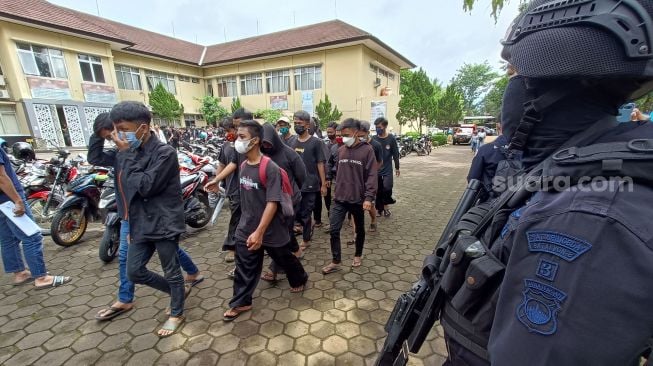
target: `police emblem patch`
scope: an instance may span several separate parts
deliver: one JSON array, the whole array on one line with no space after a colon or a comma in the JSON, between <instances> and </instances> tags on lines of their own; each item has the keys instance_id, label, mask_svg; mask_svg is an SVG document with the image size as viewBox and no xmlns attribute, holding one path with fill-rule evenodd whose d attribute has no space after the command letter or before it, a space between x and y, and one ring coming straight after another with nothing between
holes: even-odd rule
<instances>
[{"instance_id":1,"label":"police emblem patch","mask_svg":"<svg viewBox=\"0 0 653 366\"><path fill-rule=\"evenodd\" d=\"M583 254L591 249L592 245L586 241L565 234L548 231L531 231L527 233L528 248L532 252L542 252L551 254L570 262L572 262Z\"/></svg>"},{"instance_id":2,"label":"police emblem patch","mask_svg":"<svg viewBox=\"0 0 653 366\"><path fill-rule=\"evenodd\" d=\"M525 279L525 287L522 302L518 305L516 313L518 319L529 331L544 335L550 335L555 333L557 329L557 314L567 296L565 293L553 287L535 280Z\"/></svg>"}]
</instances>

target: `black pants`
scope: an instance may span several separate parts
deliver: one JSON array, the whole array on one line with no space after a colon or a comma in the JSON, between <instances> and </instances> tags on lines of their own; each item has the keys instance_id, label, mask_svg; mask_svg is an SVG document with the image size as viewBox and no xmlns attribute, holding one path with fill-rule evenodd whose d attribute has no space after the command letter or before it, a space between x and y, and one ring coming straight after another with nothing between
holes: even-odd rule
<instances>
[{"instance_id":1,"label":"black pants","mask_svg":"<svg viewBox=\"0 0 653 366\"><path fill-rule=\"evenodd\" d=\"M327 189L327 193L324 199L325 206L327 210L327 215L329 215L332 201L332 190L330 185Z\"/></svg>"},{"instance_id":2,"label":"black pants","mask_svg":"<svg viewBox=\"0 0 653 366\"><path fill-rule=\"evenodd\" d=\"M356 229L355 246L355 256L358 257L362 256L363 249L365 238L365 227L364 220L365 212L362 204L358 204L335 201L331 209L330 222L330 240L332 255L332 263L341 263L341 244L340 233L347 214L350 213L353 217Z\"/></svg>"},{"instance_id":3,"label":"black pants","mask_svg":"<svg viewBox=\"0 0 653 366\"><path fill-rule=\"evenodd\" d=\"M315 205L313 211L313 218L316 224L317 223L321 223L322 221L322 215L323 205L322 198L323 197L319 196L316 198Z\"/></svg>"},{"instance_id":4,"label":"black pants","mask_svg":"<svg viewBox=\"0 0 653 366\"><path fill-rule=\"evenodd\" d=\"M316 201L319 196L319 192L302 192L302 201L301 199L300 209L297 214L297 220L302 224L303 228L303 240L306 242L310 241L312 236L312 219L311 221L312 212L315 206Z\"/></svg>"},{"instance_id":5,"label":"black pants","mask_svg":"<svg viewBox=\"0 0 653 366\"><path fill-rule=\"evenodd\" d=\"M293 255L288 246L280 247L262 247L255 251L249 251L244 241L237 240L236 245L236 266L234 284L234 294L229 305L232 308L252 305L252 295L259 281L262 272L265 250L269 255L285 272L291 287L298 287L304 285L309 278L298 258Z\"/></svg>"},{"instance_id":6,"label":"black pants","mask_svg":"<svg viewBox=\"0 0 653 366\"><path fill-rule=\"evenodd\" d=\"M142 284L171 295L171 315L176 317L183 315L185 294L184 281L181 270L178 256L179 242L179 238L154 241L139 242L137 243L133 242L129 244L127 258L127 278L134 283L138 284ZM147 269L147 265L156 249L164 273L164 277Z\"/></svg>"},{"instance_id":7,"label":"black pants","mask_svg":"<svg viewBox=\"0 0 653 366\"><path fill-rule=\"evenodd\" d=\"M222 250L225 251L231 251L235 250L235 241L234 236L241 217L240 198L238 195L229 198L229 206L231 213L231 215L229 223L228 232L223 243Z\"/></svg>"},{"instance_id":8,"label":"black pants","mask_svg":"<svg viewBox=\"0 0 653 366\"><path fill-rule=\"evenodd\" d=\"M392 198L393 182L393 175L387 176L378 176L378 184L376 201L375 205L377 211L382 211L385 205L395 204L393 203L397 202Z\"/></svg>"}]
</instances>

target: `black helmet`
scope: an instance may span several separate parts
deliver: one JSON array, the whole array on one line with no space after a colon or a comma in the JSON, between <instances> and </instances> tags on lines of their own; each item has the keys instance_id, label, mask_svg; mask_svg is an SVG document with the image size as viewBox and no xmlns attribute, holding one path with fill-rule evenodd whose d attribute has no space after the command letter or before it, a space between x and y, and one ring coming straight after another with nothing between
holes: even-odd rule
<instances>
[{"instance_id":1,"label":"black helmet","mask_svg":"<svg viewBox=\"0 0 653 366\"><path fill-rule=\"evenodd\" d=\"M17 142L12 145L12 151L15 158L26 161L30 161L35 160L35 153L31 144L24 142Z\"/></svg>"},{"instance_id":2,"label":"black helmet","mask_svg":"<svg viewBox=\"0 0 653 366\"><path fill-rule=\"evenodd\" d=\"M585 78L653 79L653 0L586 0L580 1L558 0L532 0L525 12L515 19L502 42L504 46L502 57L515 66L518 74L533 78Z\"/></svg>"}]
</instances>

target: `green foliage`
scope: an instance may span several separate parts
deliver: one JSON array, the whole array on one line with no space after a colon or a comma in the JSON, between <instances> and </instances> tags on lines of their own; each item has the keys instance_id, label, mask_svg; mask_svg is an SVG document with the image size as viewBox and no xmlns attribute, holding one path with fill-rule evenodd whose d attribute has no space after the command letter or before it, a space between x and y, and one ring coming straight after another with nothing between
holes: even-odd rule
<instances>
[{"instance_id":1,"label":"green foliage","mask_svg":"<svg viewBox=\"0 0 653 366\"><path fill-rule=\"evenodd\" d=\"M483 112L487 115L494 116L498 116L500 113L503 100L503 96L507 87L509 79L508 75L505 75L499 79L495 82L490 90L486 95L483 100L482 104L483 108Z\"/></svg>"},{"instance_id":2,"label":"green foliage","mask_svg":"<svg viewBox=\"0 0 653 366\"><path fill-rule=\"evenodd\" d=\"M152 108L152 112L158 117L170 121L174 121L179 119L183 113L183 106L176 99L174 95L166 90L160 82L149 95L149 103Z\"/></svg>"},{"instance_id":3,"label":"green foliage","mask_svg":"<svg viewBox=\"0 0 653 366\"><path fill-rule=\"evenodd\" d=\"M481 64L464 64L459 68L455 77L453 78L452 83L456 88L458 92L462 95L464 103L464 113L467 115L475 115L481 113L481 107L482 97L489 91L492 86L492 81L498 78L499 74L493 70L487 61Z\"/></svg>"},{"instance_id":4,"label":"green foliage","mask_svg":"<svg viewBox=\"0 0 653 366\"><path fill-rule=\"evenodd\" d=\"M635 103L638 109L643 113L647 114L653 111L653 92L652 92L634 102Z\"/></svg>"},{"instance_id":5,"label":"green foliage","mask_svg":"<svg viewBox=\"0 0 653 366\"><path fill-rule=\"evenodd\" d=\"M270 109L262 109L264 110L259 110L254 113L257 119L258 118L262 119L266 122L268 122L272 124L274 124L278 121L281 116L282 118L282 113L280 110Z\"/></svg>"},{"instance_id":6,"label":"green foliage","mask_svg":"<svg viewBox=\"0 0 653 366\"><path fill-rule=\"evenodd\" d=\"M342 116L342 112L338 110L337 106L333 105L332 104L327 94L325 94L324 100L321 99L315 109L316 116L318 117L320 124L320 129L324 131L329 123L335 121L339 121Z\"/></svg>"},{"instance_id":7,"label":"green foliage","mask_svg":"<svg viewBox=\"0 0 653 366\"><path fill-rule=\"evenodd\" d=\"M509 2L509 0L491 0L492 14L491 12L492 17L496 20L501 11ZM471 12L474 6L479 0L463 0L463 9L466 11ZM530 0L519 0L519 8L520 12L524 10L527 6Z\"/></svg>"},{"instance_id":8,"label":"green foliage","mask_svg":"<svg viewBox=\"0 0 653 366\"><path fill-rule=\"evenodd\" d=\"M436 117L438 122L438 126L441 127L450 126L459 122L463 117L463 99L455 85L452 84L447 86L441 97L437 100L436 107Z\"/></svg>"},{"instance_id":9,"label":"green foliage","mask_svg":"<svg viewBox=\"0 0 653 366\"><path fill-rule=\"evenodd\" d=\"M437 81L429 78L424 70L422 68L414 72L407 70L402 70L400 76L400 89L401 99L399 102L399 111L396 116L400 124L403 125L409 123L414 129L413 122L417 120L418 126L420 132L424 123L428 126L435 124L436 101L437 95L435 94L441 92L441 87Z\"/></svg>"},{"instance_id":10,"label":"green foliage","mask_svg":"<svg viewBox=\"0 0 653 366\"><path fill-rule=\"evenodd\" d=\"M237 97L232 100L231 108L231 112L232 114L237 110L243 107L239 98L240 97Z\"/></svg>"},{"instance_id":11,"label":"green foliage","mask_svg":"<svg viewBox=\"0 0 653 366\"><path fill-rule=\"evenodd\" d=\"M446 145L447 143L447 136L444 134L436 134L431 136L431 141L434 146L439 146Z\"/></svg>"},{"instance_id":12,"label":"green foliage","mask_svg":"<svg viewBox=\"0 0 653 366\"><path fill-rule=\"evenodd\" d=\"M194 98L201 102L200 112L204 117L207 123L214 125L220 120L230 114L225 108L220 105L220 98L216 98L212 96L207 95L202 98Z\"/></svg>"},{"instance_id":13,"label":"green foliage","mask_svg":"<svg viewBox=\"0 0 653 366\"><path fill-rule=\"evenodd\" d=\"M404 136L408 137L412 137L413 139L414 140L419 139L421 137L421 133L415 131L405 132Z\"/></svg>"}]
</instances>

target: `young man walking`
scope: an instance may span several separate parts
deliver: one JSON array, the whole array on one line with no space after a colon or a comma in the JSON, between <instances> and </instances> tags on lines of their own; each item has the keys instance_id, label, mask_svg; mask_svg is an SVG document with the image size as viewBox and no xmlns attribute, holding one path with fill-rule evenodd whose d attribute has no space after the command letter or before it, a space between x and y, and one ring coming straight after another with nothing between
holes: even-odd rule
<instances>
[{"instance_id":1,"label":"young man walking","mask_svg":"<svg viewBox=\"0 0 653 366\"><path fill-rule=\"evenodd\" d=\"M366 121L361 121L361 128L359 132L359 138L362 143L367 143L373 148L376 161L377 165L377 171L382 165L382 147L379 142L375 140L370 137L370 132L371 124ZM374 205L376 198L375 196L373 203L373 207L368 211L370 216L370 232L377 232L377 222L376 211Z\"/></svg>"},{"instance_id":2,"label":"young man walking","mask_svg":"<svg viewBox=\"0 0 653 366\"><path fill-rule=\"evenodd\" d=\"M178 252L180 235L185 232L185 223L177 154L171 146L162 143L150 130L151 114L147 107L139 102L125 101L114 106L109 115L115 126L112 137L119 151L117 158L120 169L117 178L118 192L122 197L129 223L129 240L127 258L127 278L134 283L148 286L170 295L170 316L158 332L159 337L167 337L176 332L184 321L183 317L185 294L184 278L181 273ZM148 270L147 265L156 250L165 276Z\"/></svg>"},{"instance_id":3,"label":"young man walking","mask_svg":"<svg viewBox=\"0 0 653 366\"><path fill-rule=\"evenodd\" d=\"M378 117L374 122L377 134L374 138L381 145L383 153L382 158L383 163L378 171L379 175L378 180L378 192L376 200L376 209L378 213L377 217L383 216L388 217L392 214L388 206L397 202L392 198L393 182L393 160L396 178L400 176L399 163L399 150L394 135L388 133L388 120L382 117Z\"/></svg>"},{"instance_id":4,"label":"young man walking","mask_svg":"<svg viewBox=\"0 0 653 366\"><path fill-rule=\"evenodd\" d=\"M252 296L261 275L265 250L269 255L286 273L291 287L290 292L296 293L304 290L308 277L297 257L290 250L288 244L290 239L287 220L292 220L292 217L284 217L282 213L282 174L280 168L267 157L263 157L260 150L263 133L263 127L256 121L245 121L240 124L235 149L241 154L246 155L246 160L242 165L239 175L242 209L241 219L236 232L236 269L234 283L234 295L229 305L230 309L224 313L224 321L232 321L241 314L252 309Z\"/></svg>"},{"instance_id":5,"label":"young man walking","mask_svg":"<svg viewBox=\"0 0 653 366\"><path fill-rule=\"evenodd\" d=\"M330 240L332 256L332 262L321 270L324 275L340 270L341 259L341 245L340 232L347 213L351 213L354 219L356 231L355 246L355 255L351 267L360 267L362 263L362 255L365 238L364 212L370 210L377 190L377 164L373 149L369 144L361 143L358 137L360 129L360 121L353 119L347 119L341 124L341 128L344 146L340 147L338 151L337 174L334 196L334 203L331 209L330 224Z\"/></svg>"},{"instance_id":6,"label":"young man walking","mask_svg":"<svg viewBox=\"0 0 653 366\"><path fill-rule=\"evenodd\" d=\"M294 126L297 137L290 145L303 159L307 174L306 180L302 188L302 198L300 210L297 214L298 221L302 223L302 234L303 238L301 249L304 250L309 247L312 236L312 213L316 203L316 200L325 195L327 190L326 182L325 169L324 143L319 139L309 134L310 124L310 115L304 111L299 111L294 114Z\"/></svg>"}]
</instances>

